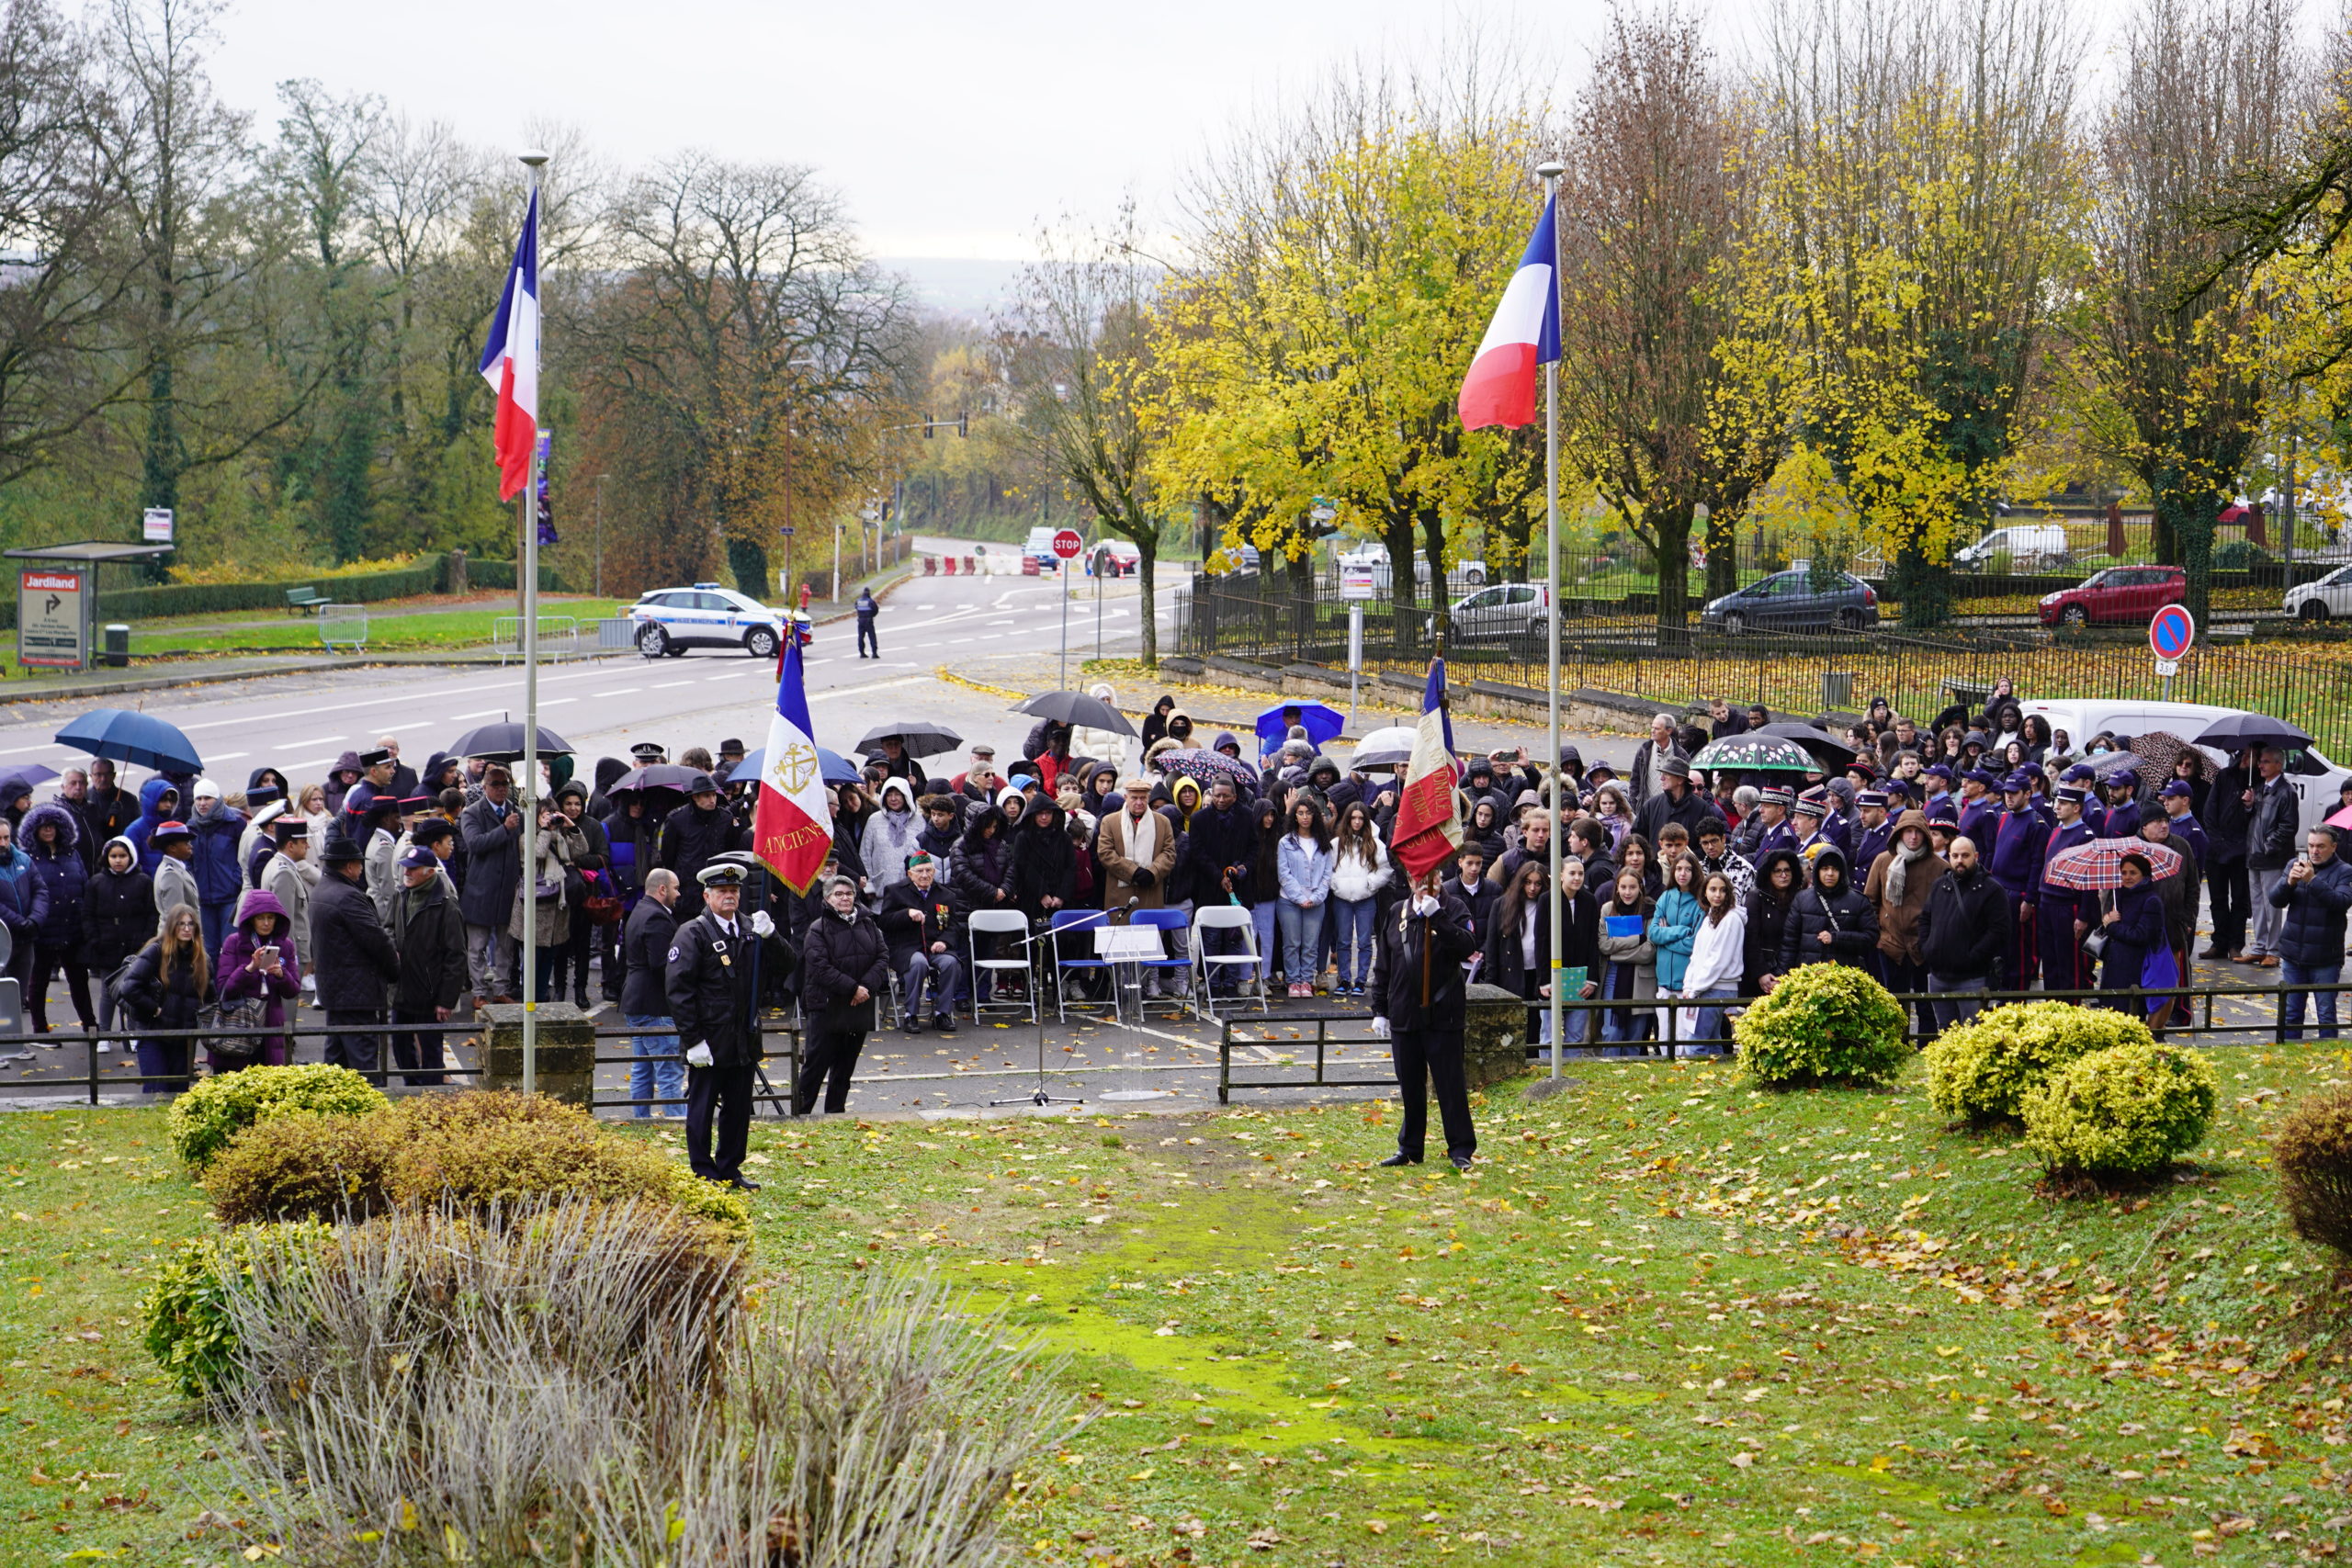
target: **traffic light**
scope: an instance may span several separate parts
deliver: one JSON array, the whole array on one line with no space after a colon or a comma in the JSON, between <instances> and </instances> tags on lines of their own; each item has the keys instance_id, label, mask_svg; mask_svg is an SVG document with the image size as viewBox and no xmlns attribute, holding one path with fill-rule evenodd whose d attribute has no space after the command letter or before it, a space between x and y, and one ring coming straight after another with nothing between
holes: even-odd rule
<instances>
[{"instance_id":1,"label":"traffic light","mask_svg":"<svg viewBox=\"0 0 2352 1568\"><path fill-rule=\"evenodd\" d=\"M923 423L923 435L926 440L933 438L935 427L935 423L927 412Z\"/></svg>"}]
</instances>

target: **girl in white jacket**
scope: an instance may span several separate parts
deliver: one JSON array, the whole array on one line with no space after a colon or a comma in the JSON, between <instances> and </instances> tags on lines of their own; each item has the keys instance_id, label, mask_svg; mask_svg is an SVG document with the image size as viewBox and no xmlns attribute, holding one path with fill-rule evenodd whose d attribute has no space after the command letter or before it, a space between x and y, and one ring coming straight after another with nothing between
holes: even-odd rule
<instances>
[{"instance_id":1,"label":"girl in white jacket","mask_svg":"<svg viewBox=\"0 0 2352 1568\"><path fill-rule=\"evenodd\" d=\"M1705 1004L1679 1010L1678 1030L1695 1054L1728 1049L1728 1033L1724 1027L1725 1003L1736 998L1744 964L1746 915L1727 873L1709 873L1702 888L1701 902L1704 912L1697 928L1680 996Z\"/></svg>"},{"instance_id":2,"label":"girl in white jacket","mask_svg":"<svg viewBox=\"0 0 2352 1568\"><path fill-rule=\"evenodd\" d=\"M1372 966L1376 894L1391 880L1392 865L1366 806L1355 802L1341 812L1336 840L1328 919L1337 968L1333 995L1363 997Z\"/></svg>"}]
</instances>

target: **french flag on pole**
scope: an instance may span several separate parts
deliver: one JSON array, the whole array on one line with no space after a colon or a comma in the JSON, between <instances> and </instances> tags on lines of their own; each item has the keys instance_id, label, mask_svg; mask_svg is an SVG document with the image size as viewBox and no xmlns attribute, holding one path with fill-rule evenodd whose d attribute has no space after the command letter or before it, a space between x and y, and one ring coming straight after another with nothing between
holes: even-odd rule
<instances>
[{"instance_id":1,"label":"french flag on pole","mask_svg":"<svg viewBox=\"0 0 2352 1568\"><path fill-rule=\"evenodd\" d=\"M495 319L491 328L480 368L497 398L493 429L494 448L501 472L501 500L511 501L527 483L535 454L540 340L537 232L539 196L535 188Z\"/></svg>"},{"instance_id":2,"label":"french flag on pole","mask_svg":"<svg viewBox=\"0 0 2352 1568\"><path fill-rule=\"evenodd\" d=\"M1517 271L1507 287L1457 398L1459 416L1465 430L1495 425L1522 427L1537 418L1537 367L1560 360L1560 319L1556 281L1555 197L1546 203Z\"/></svg>"},{"instance_id":3,"label":"french flag on pole","mask_svg":"<svg viewBox=\"0 0 2352 1568\"><path fill-rule=\"evenodd\" d=\"M1408 764L1392 833L1392 855L1409 879L1416 882L1461 846L1464 833L1454 797L1459 775L1446 700L1445 661L1434 658L1430 663L1414 750Z\"/></svg>"},{"instance_id":4,"label":"french flag on pole","mask_svg":"<svg viewBox=\"0 0 2352 1568\"><path fill-rule=\"evenodd\" d=\"M797 896L806 894L814 882L831 846L831 826L805 689L804 655L797 637L786 634L780 661L775 709L766 743L752 824L753 852Z\"/></svg>"}]
</instances>

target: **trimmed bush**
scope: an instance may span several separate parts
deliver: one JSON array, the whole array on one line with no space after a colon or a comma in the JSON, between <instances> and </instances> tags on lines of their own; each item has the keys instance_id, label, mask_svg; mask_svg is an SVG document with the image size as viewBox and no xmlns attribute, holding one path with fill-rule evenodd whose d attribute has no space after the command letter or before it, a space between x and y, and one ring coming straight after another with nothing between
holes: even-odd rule
<instances>
[{"instance_id":1,"label":"trimmed bush","mask_svg":"<svg viewBox=\"0 0 2352 1568\"><path fill-rule=\"evenodd\" d=\"M299 1219L362 1221L379 1213L453 1204L464 1212L544 1195L569 1196L606 1203L643 1198L695 1215L739 1239L750 1234L750 1210L741 1194L702 1180L657 1147L600 1126L589 1113L544 1096L474 1091L408 1098L352 1119L294 1114L258 1122L233 1138L201 1179L220 1219L230 1224Z\"/></svg>"},{"instance_id":2,"label":"trimmed bush","mask_svg":"<svg viewBox=\"0 0 2352 1568\"><path fill-rule=\"evenodd\" d=\"M360 1116L389 1104L387 1097L356 1071L337 1066L311 1064L258 1066L201 1079L173 1101L169 1114L169 1131L175 1151L192 1172L201 1172L237 1133L257 1122L286 1114L307 1111L330 1116Z\"/></svg>"},{"instance_id":3,"label":"trimmed bush","mask_svg":"<svg viewBox=\"0 0 2352 1568\"><path fill-rule=\"evenodd\" d=\"M252 1280L257 1255L266 1276L281 1277L307 1267L326 1247L333 1234L325 1224L304 1223L287 1225L247 1226L186 1242L161 1269L141 1305L144 1346L183 1395L198 1399L228 1388L238 1375L240 1340L230 1309L224 1278Z\"/></svg>"},{"instance_id":4,"label":"trimmed bush","mask_svg":"<svg viewBox=\"0 0 2352 1568\"><path fill-rule=\"evenodd\" d=\"M2210 1066L2195 1054L2168 1044L2124 1044L2079 1057L2023 1100L2027 1142L2052 1173L2098 1176L2143 1175L2157 1171L2202 1140L2218 1103L2218 1083Z\"/></svg>"},{"instance_id":5,"label":"trimmed bush","mask_svg":"<svg viewBox=\"0 0 2352 1568\"><path fill-rule=\"evenodd\" d=\"M1773 992L1751 1004L1734 1028L1739 1066L1747 1077L1770 1088L1790 1088L1820 1085L1871 1085L1893 1079L1912 1054L1905 1037L1905 1014L1890 991L1869 975L1847 965L1825 963L1802 965L1783 976Z\"/></svg>"},{"instance_id":6,"label":"trimmed bush","mask_svg":"<svg viewBox=\"0 0 2352 1568\"><path fill-rule=\"evenodd\" d=\"M1946 1028L1926 1050L1930 1101L1943 1114L1978 1125L2020 1118L2024 1098L2066 1065L2089 1053L2129 1044L2154 1044L2154 1037L2139 1017L2112 1010L2086 1008L2068 1001L2042 1001L1995 1007L1971 1021Z\"/></svg>"},{"instance_id":7,"label":"trimmed bush","mask_svg":"<svg viewBox=\"0 0 2352 1568\"><path fill-rule=\"evenodd\" d=\"M2340 1089L2308 1097L2294 1106L2281 1122L2271 1150L2291 1226L2306 1240L2352 1257L2352 1090Z\"/></svg>"}]
</instances>

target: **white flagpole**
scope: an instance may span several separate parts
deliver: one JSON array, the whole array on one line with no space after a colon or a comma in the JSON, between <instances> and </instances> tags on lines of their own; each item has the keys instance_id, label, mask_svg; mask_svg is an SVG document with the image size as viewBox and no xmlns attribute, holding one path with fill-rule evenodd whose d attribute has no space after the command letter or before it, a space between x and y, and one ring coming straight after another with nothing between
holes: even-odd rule
<instances>
[{"instance_id":1,"label":"white flagpole","mask_svg":"<svg viewBox=\"0 0 2352 1568\"><path fill-rule=\"evenodd\" d=\"M1549 967L1552 992L1548 1011L1551 1034L1550 1074L1555 1079L1561 1076L1565 1012L1563 988L1564 930L1566 915L1562 891L1562 840L1567 817L1562 795L1560 687L1559 498L1556 399L1558 367L1555 360L1544 366L1547 522L1546 543L1546 583L1551 601L1547 620L1548 648L1548 697L1546 768L1552 784L1550 807L1553 821L1548 851L1551 920ZM1564 164L1549 161L1537 167L1544 185L1547 209L1555 204ZM1555 309L1561 294L1555 209L1553 292Z\"/></svg>"},{"instance_id":2,"label":"white flagpole","mask_svg":"<svg viewBox=\"0 0 2352 1568\"><path fill-rule=\"evenodd\" d=\"M521 889L526 931L521 943L519 979L523 1007L523 1092L536 1092L537 987L535 873L537 821L538 683L537 623L538 542L537 499L537 416L535 408L531 461L519 504L523 533L522 563L521 637L525 680L523 773L519 789L523 816ZM539 240L544 225L537 222L537 201L547 152L528 149L517 155L529 171L529 201L526 209L535 219L528 288L532 299L535 369L543 371L543 329L539 303Z\"/></svg>"}]
</instances>

